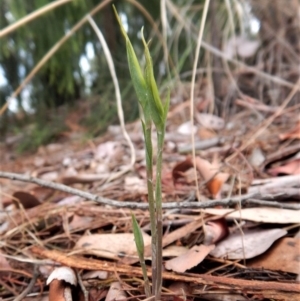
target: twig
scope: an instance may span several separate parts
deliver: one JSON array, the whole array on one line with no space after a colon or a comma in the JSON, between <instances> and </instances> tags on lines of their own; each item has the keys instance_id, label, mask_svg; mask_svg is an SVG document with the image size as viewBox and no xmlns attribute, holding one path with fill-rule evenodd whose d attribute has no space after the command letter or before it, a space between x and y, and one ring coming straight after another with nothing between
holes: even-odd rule
<instances>
[{"instance_id":1,"label":"twig","mask_svg":"<svg viewBox=\"0 0 300 301\"><path fill-rule=\"evenodd\" d=\"M30 282L26 288L19 296L14 299L14 301L20 301L24 299L26 295L30 292L35 284L36 281L39 273L38 271L38 267L39 266L35 265L33 274L32 278Z\"/></svg>"},{"instance_id":2,"label":"twig","mask_svg":"<svg viewBox=\"0 0 300 301\"><path fill-rule=\"evenodd\" d=\"M88 301L89 299L89 293L85 287L80 274L77 270L76 273L76 274L78 281L79 285L83 293L84 297L84 301Z\"/></svg>"},{"instance_id":3,"label":"twig","mask_svg":"<svg viewBox=\"0 0 300 301\"><path fill-rule=\"evenodd\" d=\"M94 30L99 40L106 58L111 75L113 82L115 90L117 104L117 108L119 119L121 129L124 137L127 142L131 152L131 160L129 165L124 169L114 174L109 177L108 181L111 181L122 175L132 169L134 165L136 160L136 156L134 146L127 131L126 132L122 103L121 94L117 77L112 57L109 48L101 31L96 24L90 15L88 13L87 18L90 24Z\"/></svg>"},{"instance_id":4,"label":"twig","mask_svg":"<svg viewBox=\"0 0 300 301\"><path fill-rule=\"evenodd\" d=\"M274 294L274 291L288 292L288 294L295 293L299 294L300 290L300 283L287 283L271 281L265 281L249 280L229 278L230 277L215 276L203 274L195 274L189 273L179 274L163 271L163 279L174 281L181 281L194 284L207 285L209 286L214 285L214 287L228 288L235 291L248 291L250 290L257 293L257 291L262 290L265 292L269 292ZM122 275L128 275L143 276L140 267L130 266L119 263L114 265L107 261L70 255L56 250L48 250L34 245L30 250L34 254L46 258L54 260L64 265L67 265L74 268L89 270L102 270L112 272L116 272ZM151 272L148 268L148 275L151 276Z\"/></svg>"},{"instance_id":5,"label":"twig","mask_svg":"<svg viewBox=\"0 0 300 301\"><path fill-rule=\"evenodd\" d=\"M216 206L232 206L240 203L243 204L256 205L289 209L298 210L300 209L300 205L296 204L286 204L272 201L258 200L258 198L269 199L274 199L277 197L282 196L282 194L270 195L272 194L262 195L258 190L257 192L234 197L226 198L219 200L210 200L202 202L178 202L162 203L162 209L173 209L210 208ZM105 205L122 208L139 209L148 209L148 204L144 203L118 201L106 198L87 192L69 187L65 185L44 180L20 174L0 171L0 178L5 178L13 180L18 180L23 182L34 183L40 186L51 188L57 190L82 197L83 198Z\"/></svg>"},{"instance_id":6,"label":"twig","mask_svg":"<svg viewBox=\"0 0 300 301\"><path fill-rule=\"evenodd\" d=\"M197 44L195 54L195 58L193 66L193 70L191 83L190 94L190 118L191 128L193 129L194 125L194 106L195 90L195 86L196 74L199 57L202 39L203 39L203 34L210 0L206 0L204 5L204 9L202 17L201 23L197 40ZM194 169L194 175L197 180L196 160L195 141L195 134L192 129L191 134L192 154ZM199 201L201 200L198 181L196 181L196 191L197 197Z\"/></svg>"},{"instance_id":7,"label":"twig","mask_svg":"<svg viewBox=\"0 0 300 301\"><path fill-rule=\"evenodd\" d=\"M280 208L285 209L300 210L300 205L296 204L283 204L279 202L273 201L266 201L253 198L248 198L250 199L242 201L242 202L243 205L247 204L264 206L269 207ZM270 197L270 196L271 195L267 196Z\"/></svg>"},{"instance_id":8,"label":"twig","mask_svg":"<svg viewBox=\"0 0 300 301\"><path fill-rule=\"evenodd\" d=\"M3 289L5 289L13 295L17 296L18 294L18 293L14 288L9 285L8 285L7 281L0 279L0 284L2 288L3 286Z\"/></svg>"}]
</instances>

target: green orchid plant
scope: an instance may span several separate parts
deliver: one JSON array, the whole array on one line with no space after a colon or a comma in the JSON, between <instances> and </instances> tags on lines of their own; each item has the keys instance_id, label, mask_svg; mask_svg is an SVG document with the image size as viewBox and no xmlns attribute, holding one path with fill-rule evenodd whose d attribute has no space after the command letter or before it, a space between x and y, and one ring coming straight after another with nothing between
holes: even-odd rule
<instances>
[{"instance_id":1,"label":"green orchid plant","mask_svg":"<svg viewBox=\"0 0 300 301\"><path fill-rule=\"evenodd\" d=\"M160 300L161 296L162 282L162 236L163 232L162 221L162 198L161 177L163 148L166 123L170 100L169 93L164 103L161 100L154 76L152 60L148 45L144 39L143 30L141 30L144 49L144 54L146 63L144 72L143 73L132 45L114 6L113 6L117 19L126 42L127 58L131 78L143 115L141 120L145 142L146 167L147 173L147 178L148 200L150 216L151 229L152 273L152 293L150 288L150 284L148 279L144 257L144 245L142 233L134 215L132 217L133 230L136 246L144 276L145 286L145 293L148 298L152 296L156 300ZM156 180L153 186L153 150L151 134L153 123L156 129L157 137Z\"/></svg>"}]
</instances>

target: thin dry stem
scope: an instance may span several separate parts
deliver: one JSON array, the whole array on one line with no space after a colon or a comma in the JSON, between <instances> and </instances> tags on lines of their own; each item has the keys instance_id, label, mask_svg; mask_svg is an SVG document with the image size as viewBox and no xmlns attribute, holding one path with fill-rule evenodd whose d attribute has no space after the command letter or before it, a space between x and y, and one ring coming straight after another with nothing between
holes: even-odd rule
<instances>
[{"instance_id":1,"label":"thin dry stem","mask_svg":"<svg viewBox=\"0 0 300 301\"><path fill-rule=\"evenodd\" d=\"M246 266L246 262L245 249L244 238L244 234L243 230L241 226L236 220L235 218L234 221L234 222L236 225L241 234L242 249L243 253L243 260L244 266ZM239 207L239 211L241 215L241 210Z\"/></svg>"},{"instance_id":2,"label":"thin dry stem","mask_svg":"<svg viewBox=\"0 0 300 301\"><path fill-rule=\"evenodd\" d=\"M217 267L209 270L204 274L211 274L219 270L232 265L239 268L246 269L246 266L241 264L239 264L240 259L238 259L234 261L227 260L223 259L215 258L210 258L211 260L216 262L223 263L223 265Z\"/></svg>"},{"instance_id":3,"label":"thin dry stem","mask_svg":"<svg viewBox=\"0 0 300 301\"><path fill-rule=\"evenodd\" d=\"M132 142L125 127L124 115L122 106L122 102L120 90L118 80L117 78L113 61L110 51L103 35L101 31L89 14L87 18L90 24L94 30L98 37L103 49L108 65L113 81L115 89L116 98L117 104L117 108L121 129L124 137L127 142L131 152L131 160L129 166L117 173L111 175L107 181L111 181L119 177L132 169L135 163L136 159L136 155L133 143Z\"/></svg>"},{"instance_id":4,"label":"thin dry stem","mask_svg":"<svg viewBox=\"0 0 300 301\"><path fill-rule=\"evenodd\" d=\"M192 78L191 82L190 101L190 121L192 130L191 131L192 153L194 168L194 172L196 180L197 178L196 161L195 144L195 140L193 128L194 126L194 110L195 86L196 74L200 50L203 37L204 28L208 11L210 0L206 0L205 2L199 33L195 54L195 58L193 68ZM200 197L199 186L198 181L196 181L196 191L199 202L200 201Z\"/></svg>"},{"instance_id":5,"label":"thin dry stem","mask_svg":"<svg viewBox=\"0 0 300 301\"><path fill-rule=\"evenodd\" d=\"M30 22L51 10L52 10L59 6L67 3L72 1L74 0L58 0L44 6L29 14L24 17L18 21L6 27L0 31L0 38L1 38L17 29Z\"/></svg>"},{"instance_id":6,"label":"thin dry stem","mask_svg":"<svg viewBox=\"0 0 300 301\"><path fill-rule=\"evenodd\" d=\"M83 293L84 297L84 301L89 301L89 293L85 287L80 274L77 270L76 272L76 276L77 276L78 283Z\"/></svg>"}]
</instances>

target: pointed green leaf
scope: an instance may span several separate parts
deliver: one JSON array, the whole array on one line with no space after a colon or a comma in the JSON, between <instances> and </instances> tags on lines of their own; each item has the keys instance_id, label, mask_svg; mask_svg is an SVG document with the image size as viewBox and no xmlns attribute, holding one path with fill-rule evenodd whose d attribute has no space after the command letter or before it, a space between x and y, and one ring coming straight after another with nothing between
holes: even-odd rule
<instances>
[{"instance_id":1,"label":"pointed green leaf","mask_svg":"<svg viewBox=\"0 0 300 301\"><path fill-rule=\"evenodd\" d=\"M136 247L139 257L139 258L143 258L144 256L144 243L142 233L140 228L134 215L135 214L131 214L132 218L132 223L133 231Z\"/></svg>"},{"instance_id":2,"label":"pointed green leaf","mask_svg":"<svg viewBox=\"0 0 300 301\"><path fill-rule=\"evenodd\" d=\"M128 36L123 26L116 10L115 6L113 6L114 11L119 24L123 35L126 41L127 58L128 60L129 69L133 84L139 101L144 111L147 101L147 92L148 94L146 83L141 69L139 63L132 45Z\"/></svg>"},{"instance_id":3,"label":"pointed green leaf","mask_svg":"<svg viewBox=\"0 0 300 301\"><path fill-rule=\"evenodd\" d=\"M162 103L160 98L153 71L153 66L151 57L148 46L144 38L143 32L143 28L142 31L142 39L144 46L145 57L146 61L145 74L145 79L149 94L148 97L151 114L152 119L156 127L161 130L163 126L163 120L164 112Z\"/></svg>"},{"instance_id":4,"label":"pointed green leaf","mask_svg":"<svg viewBox=\"0 0 300 301\"><path fill-rule=\"evenodd\" d=\"M126 40L129 39L125 30L123 26L119 16L115 7L115 5L112 5L116 18L118 22L123 35Z\"/></svg>"}]
</instances>

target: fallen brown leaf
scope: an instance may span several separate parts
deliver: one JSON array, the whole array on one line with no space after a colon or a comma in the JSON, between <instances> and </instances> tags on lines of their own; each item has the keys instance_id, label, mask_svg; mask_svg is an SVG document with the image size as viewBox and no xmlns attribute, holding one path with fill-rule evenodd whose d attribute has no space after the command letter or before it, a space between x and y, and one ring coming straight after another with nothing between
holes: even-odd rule
<instances>
[{"instance_id":1,"label":"fallen brown leaf","mask_svg":"<svg viewBox=\"0 0 300 301\"><path fill-rule=\"evenodd\" d=\"M218 218L220 219L208 221L205 226L204 229L204 236L205 234L204 241L204 245L209 245L214 244L226 237L228 236L229 232L229 230L225 218Z\"/></svg>"},{"instance_id":2,"label":"fallen brown leaf","mask_svg":"<svg viewBox=\"0 0 300 301\"><path fill-rule=\"evenodd\" d=\"M222 186L227 180L229 178L229 174L220 172L219 171L220 168L218 163L215 158L212 164L206 160L201 158L198 156L195 163L197 169L203 178L207 183L206 185L209 191L212 195L215 199L216 198L220 197L220 194Z\"/></svg>"},{"instance_id":3,"label":"fallen brown leaf","mask_svg":"<svg viewBox=\"0 0 300 301\"><path fill-rule=\"evenodd\" d=\"M269 169L268 172L270 174L273 176L277 176L279 174L283 174L296 175L300 174L300 159L296 159L294 160L286 163L286 164L276 167Z\"/></svg>"},{"instance_id":4,"label":"fallen brown leaf","mask_svg":"<svg viewBox=\"0 0 300 301\"><path fill-rule=\"evenodd\" d=\"M257 208L247 208L239 210L225 209L209 208L211 209L204 209L204 212L214 215L222 216L226 214L226 219L239 219L252 221L256 222L273 223L279 224L298 223L300 222L300 210L294 210L278 208L264 207L259 207Z\"/></svg>"},{"instance_id":5,"label":"fallen brown leaf","mask_svg":"<svg viewBox=\"0 0 300 301\"><path fill-rule=\"evenodd\" d=\"M118 260L122 259L126 255L137 256L135 243L134 242L134 235L131 233L118 233L114 234L95 234L91 235L83 236L78 240L75 246L75 249L81 249L83 254L91 254L96 255L100 257ZM145 233L143 233L144 245L146 246L151 244L151 237Z\"/></svg>"},{"instance_id":6,"label":"fallen brown leaf","mask_svg":"<svg viewBox=\"0 0 300 301\"><path fill-rule=\"evenodd\" d=\"M162 246L164 247L167 246L171 244L177 240L194 231L202 226L202 219L199 219L183 226L163 236ZM121 261L122 263L131 264L138 262L138 258L135 256L131 256L133 257L127 256L129 257L124 257ZM147 258L151 256L151 246L150 243L147 247L145 244L145 249L144 254L145 258ZM135 249L133 255L137 254L136 253L136 250Z\"/></svg>"},{"instance_id":7,"label":"fallen brown leaf","mask_svg":"<svg viewBox=\"0 0 300 301\"><path fill-rule=\"evenodd\" d=\"M252 258L259 255L263 253L278 239L283 236L287 234L287 231L282 229L254 229L252 230L244 230L243 235L239 232L232 234L226 239L217 244L215 249L210 252L210 256L211 255L218 258L239 259L247 259Z\"/></svg>"},{"instance_id":8,"label":"fallen brown leaf","mask_svg":"<svg viewBox=\"0 0 300 301\"><path fill-rule=\"evenodd\" d=\"M163 249L163 257L177 257L186 253L187 249L185 247L181 246L172 245Z\"/></svg>"},{"instance_id":9,"label":"fallen brown leaf","mask_svg":"<svg viewBox=\"0 0 300 301\"><path fill-rule=\"evenodd\" d=\"M191 158L189 157L187 157L186 160L183 161L176 164L173 169L172 172L172 174L174 185L178 179L183 177L183 173L189 169L193 167L193 163Z\"/></svg>"},{"instance_id":10,"label":"fallen brown leaf","mask_svg":"<svg viewBox=\"0 0 300 301\"><path fill-rule=\"evenodd\" d=\"M120 283L121 282L112 282L109 289L105 299L105 301L123 301L127 300L127 297L125 292Z\"/></svg>"},{"instance_id":11,"label":"fallen brown leaf","mask_svg":"<svg viewBox=\"0 0 300 301\"><path fill-rule=\"evenodd\" d=\"M32 194L25 191L18 191L13 194L13 197L18 206L18 201L19 201L20 203L25 209L32 208L41 204L41 202ZM16 199L18 200L17 202Z\"/></svg>"},{"instance_id":12,"label":"fallen brown leaf","mask_svg":"<svg viewBox=\"0 0 300 301\"><path fill-rule=\"evenodd\" d=\"M106 271L90 271L86 273L82 276L83 281L84 280L91 279L107 279L108 277L108 272Z\"/></svg>"},{"instance_id":13,"label":"fallen brown leaf","mask_svg":"<svg viewBox=\"0 0 300 301\"><path fill-rule=\"evenodd\" d=\"M260 268L288 272L298 274L300 273L300 238L285 237L277 241L267 252L260 256L250 261L247 266L255 268Z\"/></svg>"},{"instance_id":14,"label":"fallen brown leaf","mask_svg":"<svg viewBox=\"0 0 300 301\"><path fill-rule=\"evenodd\" d=\"M72 231L76 229L84 229L88 227L93 223L94 219L93 217L87 216L82 216L75 214L74 213L72 220L68 225L69 231Z\"/></svg>"},{"instance_id":15,"label":"fallen brown leaf","mask_svg":"<svg viewBox=\"0 0 300 301\"><path fill-rule=\"evenodd\" d=\"M220 169L219 165L216 161L216 159L211 163L206 160L201 158L197 155L195 163L197 169L204 180L209 191L213 195L214 199L220 197L220 194L222 186L227 180L229 178L229 174L220 172L219 169ZM172 173L174 184L179 178L183 177L183 173L194 166L192 158L189 155L185 160L177 164L173 169Z\"/></svg>"},{"instance_id":16,"label":"fallen brown leaf","mask_svg":"<svg viewBox=\"0 0 300 301\"><path fill-rule=\"evenodd\" d=\"M176 257L165 262L165 267L167 270L171 270L175 272L182 273L183 273L187 270L190 269L195 266L202 262L205 258L215 247L215 245L198 245L200 246L195 245L189 250L184 254L178 257Z\"/></svg>"}]
</instances>

